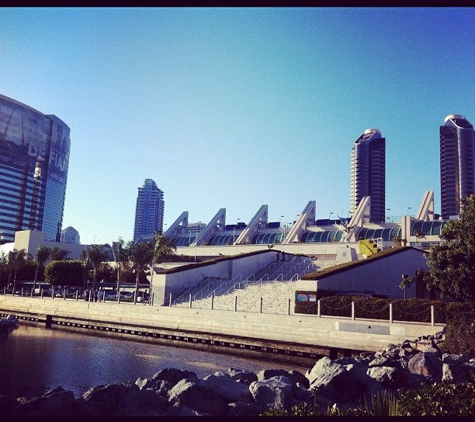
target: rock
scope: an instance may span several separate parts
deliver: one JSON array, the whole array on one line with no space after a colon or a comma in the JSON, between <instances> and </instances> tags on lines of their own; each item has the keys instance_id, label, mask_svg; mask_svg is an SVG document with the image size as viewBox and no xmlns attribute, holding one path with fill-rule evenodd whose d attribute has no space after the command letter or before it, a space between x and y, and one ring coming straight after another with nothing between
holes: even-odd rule
<instances>
[{"instance_id":1,"label":"rock","mask_svg":"<svg viewBox=\"0 0 475 422\"><path fill-rule=\"evenodd\" d=\"M294 403L292 391L293 391L293 382L286 376L279 375L259 381L254 382L248 387L258 407L262 412L269 409L290 410Z\"/></svg>"},{"instance_id":2,"label":"rock","mask_svg":"<svg viewBox=\"0 0 475 422\"><path fill-rule=\"evenodd\" d=\"M232 368L229 368L227 372L230 376L233 379L239 382L241 382L249 386L252 382L257 381L258 379L257 375L253 372L248 371L244 371Z\"/></svg>"},{"instance_id":3,"label":"rock","mask_svg":"<svg viewBox=\"0 0 475 422\"><path fill-rule=\"evenodd\" d=\"M228 411L227 403L223 400L210 392L196 382L182 379L169 391L169 402L174 406L187 406L199 412L217 416L225 416Z\"/></svg>"},{"instance_id":4,"label":"rock","mask_svg":"<svg viewBox=\"0 0 475 422\"><path fill-rule=\"evenodd\" d=\"M206 389L216 396L228 403L241 402L246 403L252 401L252 396L247 385L243 383L238 382L230 377L228 374L222 373L221 374L217 373L217 374L207 376L200 381L198 384Z\"/></svg>"},{"instance_id":5,"label":"rock","mask_svg":"<svg viewBox=\"0 0 475 422\"><path fill-rule=\"evenodd\" d=\"M357 358L353 357L349 357L343 356L345 357L338 358L333 361L335 363L342 364L340 365L356 364L360 363L365 362L364 360Z\"/></svg>"},{"instance_id":6,"label":"rock","mask_svg":"<svg viewBox=\"0 0 475 422\"><path fill-rule=\"evenodd\" d=\"M197 410L185 405L180 405L182 406L176 406L171 410L173 411L166 416L168 416L181 418L181 417L208 416L213 416L211 415Z\"/></svg>"},{"instance_id":7,"label":"rock","mask_svg":"<svg viewBox=\"0 0 475 422\"><path fill-rule=\"evenodd\" d=\"M292 370L288 372L288 374L289 378L294 382L297 387L299 387L298 384L302 387L306 389L308 389L310 384L308 379L306 378L304 374L300 372L295 370Z\"/></svg>"},{"instance_id":8,"label":"rock","mask_svg":"<svg viewBox=\"0 0 475 422\"><path fill-rule=\"evenodd\" d=\"M277 376L287 376L288 378L288 372L284 370L280 369L266 369L259 371L257 374L257 379L258 381L262 381Z\"/></svg>"},{"instance_id":9,"label":"rock","mask_svg":"<svg viewBox=\"0 0 475 422\"><path fill-rule=\"evenodd\" d=\"M256 417L260 415L261 411L260 407L257 403L253 402L247 403L238 402L234 403L229 403L229 412L228 416L231 417L239 416L240 417Z\"/></svg>"},{"instance_id":10,"label":"rock","mask_svg":"<svg viewBox=\"0 0 475 422\"><path fill-rule=\"evenodd\" d=\"M152 390L145 389L141 390L131 388L126 390L122 400L112 414L112 416L130 417L137 416L164 416L169 405L167 400Z\"/></svg>"},{"instance_id":11,"label":"rock","mask_svg":"<svg viewBox=\"0 0 475 422\"><path fill-rule=\"evenodd\" d=\"M276 376L283 376L287 377L291 380L293 384L293 389L295 393L298 390L297 383L299 383L306 386L306 388L309 388L309 382L307 378L303 374L298 371L293 370L289 371L284 370L280 369L269 369L258 372L257 377L257 381L261 381L272 378Z\"/></svg>"},{"instance_id":12,"label":"rock","mask_svg":"<svg viewBox=\"0 0 475 422\"><path fill-rule=\"evenodd\" d=\"M76 416L108 416L112 415L121 402L126 391L129 387L118 384L111 384L104 386L97 386L92 388L85 393L78 399L76 401Z\"/></svg>"},{"instance_id":13,"label":"rock","mask_svg":"<svg viewBox=\"0 0 475 422\"><path fill-rule=\"evenodd\" d=\"M400 387L404 384L404 376L401 369L395 367L389 366L375 366L368 368L367 373L370 377L374 379L378 382L384 387L396 389Z\"/></svg>"},{"instance_id":14,"label":"rock","mask_svg":"<svg viewBox=\"0 0 475 422\"><path fill-rule=\"evenodd\" d=\"M442 356L442 361L443 363L452 364L462 364L470 361L469 356L444 353Z\"/></svg>"},{"instance_id":15,"label":"rock","mask_svg":"<svg viewBox=\"0 0 475 422\"><path fill-rule=\"evenodd\" d=\"M387 357L394 359L400 358L399 357L400 347L396 345L392 344L389 344L384 350L383 354Z\"/></svg>"},{"instance_id":16,"label":"rock","mask_svg":"<svg viewBox=\"0 0 475 422\"><path fill-rule=\"evenodd\" d=\"M416 374L420 374L428 378L432 381L436 382L440 382L442 375L442 361L431 352L420 352L415 355L409 360L408 365L408 369L410 373Z\"/></svg>"},{"instance_id":17,"label":"rock","mask_svg":"<svg viewBox=\"0 0 475 422\"><path fill-rule=\"evenodd\" d=\"M354 365L352 364L344 366L333 362L326 356L318 361L311 371L307 371L306 377L310 380L310 389L316 388L318 396L322 395L334 402L344 402L356 400L368 391L378 390L382 389L381 385L367 374L365 365L361 364Z\"/></svg>"},{"instance_id":18,"label":"rock","mask_svg":"<svg viewBox=\"0 0 475 422\"><path fill-rule=\"evenodd\" d=\"M183 379L194 381L198 381L198 377L194 372L186 370L181 370L173 368L166 368L153 375L152 379L159 380L163 380L168 381L174 385Z\"/></svg>"},{"instance_id":19,"label":"rock","mask_svg":"<svg viewBox=\"0 0 475 422\"><path fill-rule=\"evenodd\" d=\"M42 397L24 398L20 398L16 401L22 406L15 406L14 416L71 416L75 415L76 400L73 392L65 390L61 387L59 387L46 393Z\"/></svg>"},{"instance_id":20,"label":"rock","mask_svg":"<svg viewBox=\"0 0 475 422\"><path fill-rule=\"evenodd\" d=\"M156 387L157 383L157 381L159 382L160 380L145 378L139 378L135 381L135 385L137 385L139 389L139 390L146 389L153 389Z\"/></svg>"},{"instance_id":21,"label":"rock","mask_svg":"<svg viewBox=\"0 0 475 422\"><path fill-rule=\"evenodd\" d=\"M393 367L400 366L398 361L384 356L374 358L371 362L367 363L369 368L376 367Z\"/></svg>"},{"instance_id":22,"label":"rock","mask_svg":"<svg viewBox=\"0 0 475 422\"><path fill-rule=\"evenodd\" d=\"M436 343L433 339L427 338L420 340L413 343L412 345L414 349L420 352L427 352L438 355L441 358L442 354Z\"/></svg>"},{"instance_id":23,"label":"rock","mask_svg":"<svg viewBox=\"0 0 475 422\"><path fill-rule=\"evenodd\" d=\"M462 364L452 364L442 363L442 374L441 381L449 381L457 383L466 382L470 381L469 372L467 369L467 367Z\"/></svg>"}]
</instances>

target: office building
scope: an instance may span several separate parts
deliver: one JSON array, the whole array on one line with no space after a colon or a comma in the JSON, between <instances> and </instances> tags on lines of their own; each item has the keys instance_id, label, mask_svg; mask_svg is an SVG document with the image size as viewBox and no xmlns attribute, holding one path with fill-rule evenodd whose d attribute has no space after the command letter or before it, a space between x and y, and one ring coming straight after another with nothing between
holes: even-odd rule
<instances>
[{"instance_id":1,"label":"office building","mask_svg":"<svg viewBox=\"0 0 475 422\"><path fill-rule=\"evenodd\" d=\"M377 223L381 223L385 221L385 140L378 129L367 129L354 143L351 155L350 213L354 213L363 197L370 196L370 212L369 221Z\"/></svg>"},{"instance_id":2,"label":"office building","mask_svg":"<svg viewBox=\"0 0 475 422\"><path fill-rule=\"evenodd\" d=\"M443 219L447 219L460 213L460 200L470 195L475 193L475 168L474 129L472 124L462 116L457 114L453 114L446 117L444 121L444 125L440 127L440 166L441 188L441 213Z\"/></svg>"},{"instance_id":3,"label":"office building","mask_svg":"<svg viewBox=\"0 0 475 422\"><path fill-rule=\"evenodd\" d=\"M47 241L59 241L61 236L70 148L70 128L56 116L44 114L26 105L0 94L0 237L3 242L13 242L16 231L28 230L43 231Z\"/></svg>"},{"instance_id":4,"label":"office building","mask_svg":"<svg viewBox=\"0 0 475 422\"><path fill-rule=\"evenodd\" d=\"M164 204L163 193L152 179L145 179L143 186L138 188L138 193L136 205L134 232L133 238L134 242L152 239L155 232L162 233L163 229Z\"/></svg>"}]
</instances>

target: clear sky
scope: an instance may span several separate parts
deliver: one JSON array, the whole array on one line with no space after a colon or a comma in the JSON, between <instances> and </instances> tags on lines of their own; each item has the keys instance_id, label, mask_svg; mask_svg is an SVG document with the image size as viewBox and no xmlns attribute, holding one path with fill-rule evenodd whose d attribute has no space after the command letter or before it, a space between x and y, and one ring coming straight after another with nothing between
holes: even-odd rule
<instances>
[{"instance_id":1,"label":"clear sky","mask_svg":"<svg viewBox=\"0 0 475 422\"><path fill-rule=\"evenodd\" d=\"M183 211L189 211L189 222L209 222L220 208L226 208L226 223L249 222L261 205L269 205L269 221L292 222L310 200L317 202L317 218L348 216L350 197L350 154L354 141L368 128L378 128L386 139L386 213L397 218L407 213L416 213L425 190L435 190L435 211L440 213L439 128L448 114L461 114L475 124L475 8L1 8L0 13L0 93L31 106L45 114L55 114L71 127L71 148L63 227L72 226L79 231L82 243L109 243L120 238L132 240L137 189L149 177L165 192L165 231Z\"/></svg>"}]
</instances>

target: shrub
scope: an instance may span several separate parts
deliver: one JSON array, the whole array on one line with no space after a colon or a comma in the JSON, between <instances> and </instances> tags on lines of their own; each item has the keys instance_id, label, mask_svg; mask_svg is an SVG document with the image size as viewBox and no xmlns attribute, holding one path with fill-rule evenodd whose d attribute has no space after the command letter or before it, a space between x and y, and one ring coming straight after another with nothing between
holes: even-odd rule
<instances>
[{"instance_id":1,"label":"shrub","mask_svg":"<svg viewBox=\"0 0 475 422\"><path fill-rule=\"evenodd\" d=\"M461 354L465 354L475 358L475 302L453 302L448 305L447 318L446 346L452 353Z\"/></svg>"},{"instance_id":2,"label":"shrub","mask_svg":"<svg viewBox=\"0 0 475 422\"><path fill-rule=\"evenodd\" d=\"M399 393L398 402L400 415L405 416L475 416L475 385L473 382L457 384L444 381L440 383L424 387L418 390L410 390Z\"/></svg>"}]
</instances>

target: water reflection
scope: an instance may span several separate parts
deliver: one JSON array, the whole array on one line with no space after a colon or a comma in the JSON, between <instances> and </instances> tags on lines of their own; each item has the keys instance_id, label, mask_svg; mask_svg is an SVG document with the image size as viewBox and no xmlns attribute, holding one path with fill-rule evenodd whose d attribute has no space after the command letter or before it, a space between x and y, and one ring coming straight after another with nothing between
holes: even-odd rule
<instances>
[{"instance_id":1,"label":"water reflection","mask_svg":"<svg viewBox=\"0 0 475 422\"><path fill-rule=\"evenodd\" d=\"M14 391L25 396L39 396L51 389L60 386L75 393L76 398L93 386L126 381L134 381L140 377L150 377L161 369L171 367L193 371L201 378L217 371L224 371L229 367L253 371L275 368L305 372L309 368L296 365L288 365L245 358L190 349L86 335L66 332L59 329L46 329L40 326L20 325L18 329L8 335L8 338L0 338L0 394L7 394Z\"/></svg>"}]
</instances>

